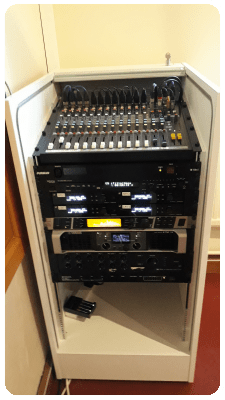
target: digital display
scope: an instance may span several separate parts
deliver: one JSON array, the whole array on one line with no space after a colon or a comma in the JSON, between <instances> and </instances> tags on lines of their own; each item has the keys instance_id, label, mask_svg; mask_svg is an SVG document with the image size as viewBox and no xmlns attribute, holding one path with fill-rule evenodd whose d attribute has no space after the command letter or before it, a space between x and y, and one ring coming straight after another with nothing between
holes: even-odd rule
<instances>
[{"instance_id":1,"label":"digital display","mask_svg":"<svg viewBox=\"0 0 225 400\"><path fill-rule=\"evenodd\" d=\"M152 212L152 208L150 207L133 207L131 210L132 213L150 213Z\"/></svg>"},{"instance_id":2,"label":"digital display","mask_svg":"<svg viewBox=\"0 0 225 400\"><path fill-rule=\"evenodd\" d=\"M112 242L115 243L129 243L130 241L130 235L128 234L112 234Z\"/></svg>"},{"instance_id":3,"label":"digital display","mask_svg":"<svg viewBox=\"0 0 225 400\"><path fill-rule=\"evenodd\" d=\"M66 201L71 202L82 201L86 201L87 199L87 197L83 195L68 195L70 196L66 196Z\"/></svg>"},{"instance_id":4,"label":"digital display","mask_svg":"<svg viewBox=\"0 0 225 400\"><path fill-rule=\"evenodd\" d=\"M112 187L120 187L118 188L125 187L136 187L138 186L138 182L105 182L105 186Z\"/></svg>"},{"instance_id":5,"label":"digital display","mask_svg":"<svg viewBox=\"0 0 225 400\"><path fill-rule=\"evenodd\" d=\"M121 219L87 219L87 227L92 228L96 228L113 227L121 227Z\"/></svg>"},{"instance_id":6,"label":"digital display","mask_svg":"<svg viewBox=\"0 0 225 400\"><path fill-rule=\"evenodd\" d=\"M131 196L131 200L150 200L152 199L152 195L150 194L136 194Z\"/></svg>"},{"instance_id":7,"label":"digital display","mask_svg":"<svg viewBox=\"0 0 225 400\"><path fill-rule=\"evenodd\" d=\"M85 208L68 208L67 213L70 214L82 214L87 213L87 209Z\"/></svg>"}]
</instances>

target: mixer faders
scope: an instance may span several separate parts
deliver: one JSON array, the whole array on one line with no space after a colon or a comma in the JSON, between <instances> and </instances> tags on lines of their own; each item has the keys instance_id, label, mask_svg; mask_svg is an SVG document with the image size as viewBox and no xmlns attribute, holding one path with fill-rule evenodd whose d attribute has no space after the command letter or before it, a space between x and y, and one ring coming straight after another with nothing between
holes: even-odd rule
<instances>
[{"instance_id":1,"label":"mixer faders","mask_svg":"<svg viewBox=\"0 0 225 400\"><path fill-rule=\"evenodd\" d=\"M53 111L51 118L35 151L35 156L40 158L40 162L45 163L47 157L48 161L56 162L60 161L67 162L75 161L80 162L87 154L89 161L94 162L91 154L100 156L99 160L104 162L118 154L118 161L123 157L127 160L144 158L144 160L162 158L169 159L169 151L172 151L172 158L183 159L185 151L188 159L192 154L200 149L199 145L186 105L182 100L182 88L178 77L164 79L161 85L151 84L149 90L126 86L122 89L101 89L96 92L88 91L85 87L68 85L64 86L59 104Z\"/></svg>"}]
</instances>

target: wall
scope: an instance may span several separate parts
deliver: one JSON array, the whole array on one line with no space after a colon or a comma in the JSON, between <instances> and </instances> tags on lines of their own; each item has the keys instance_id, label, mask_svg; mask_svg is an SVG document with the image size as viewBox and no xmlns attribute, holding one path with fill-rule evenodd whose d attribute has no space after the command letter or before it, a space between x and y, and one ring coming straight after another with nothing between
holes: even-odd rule
<instances>
[{"instance_id":1,"label":"wall","mask_svg":"<svg viewBox=\"0 0 225 400\"><path fill-rule=\"evenodd\" d=\"M188 62L215 83L219 85L219 11L212 5L143 5L139 5L85 4L69 5L53 4L59 55L61 68L69 68L97 66L135 65L140 64L165 63L165 53L169 51L172 55L172 62Z\"/></svg>"},{"instance_id":2,"label":"wall","mask_svg":"<svg viewBox=\"0 0 225 400\"><path fill-rule=\"evenodd\" d=\"M49 348L41 306L32 260L29 250L18 268L6 292L6 336L6 389L15 395L36 395L44 366L47 352ZM58 67L56 39L54 35L54 19L52 5L42 5L40 9L38 4L20 5L12 5L7 11L5 17L5 79L13 93L41 77L51 70ZM51 48L51 42L55 48L54 55L48 51L48 59L45 55L45 48L43 40L42 29L45 33L46 46Z\"/></svg>"},{"instance_id":3,"label":"wall","mask_svg":"<svg viewBox=\"0 0 225 400\"><path fill-rule=\"evenodd\" d=\"M18 90L39 78L47 73L47 69L45 55L41 25L40 14L38 5L20 5L22 4L9 7L5 16L5 71L5 79L13 93Z\"/></svg>"}]
</instances>

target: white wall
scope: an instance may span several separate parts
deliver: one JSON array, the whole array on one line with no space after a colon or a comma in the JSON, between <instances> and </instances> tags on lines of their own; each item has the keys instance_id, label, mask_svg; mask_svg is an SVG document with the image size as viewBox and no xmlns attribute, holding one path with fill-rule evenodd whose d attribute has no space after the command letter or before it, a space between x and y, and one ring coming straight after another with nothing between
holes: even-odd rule
<instances>
[{"instance_id":1,"label":"white wall","mask_svg":"<svg viewBox=\"0 0 225 400\"><path fill-rule=\"evenodd\" d=\"M13 93L18 90L39 78L47 73L47 70L43 40L39 8L38 4L34 5L30 4L28 5L20 4L9 7L5 15L5 79Z\"/></svg>"},{"instance_id":2,"label":"white wall","mask_svg":"<svg viewBox=\"0 0 225 400\"><path fill-rule=\"evenodd\" d=\"M220 19L218 10L213 6L205 4L201 5L165 4L156 5L151 4L53 4L60 64L60 68L66 68L127 65L165 63L165 54L169 51L172 55L172 62L187 62L215 83L219 85L219 51Z\"/></svg>"}]
</instances>

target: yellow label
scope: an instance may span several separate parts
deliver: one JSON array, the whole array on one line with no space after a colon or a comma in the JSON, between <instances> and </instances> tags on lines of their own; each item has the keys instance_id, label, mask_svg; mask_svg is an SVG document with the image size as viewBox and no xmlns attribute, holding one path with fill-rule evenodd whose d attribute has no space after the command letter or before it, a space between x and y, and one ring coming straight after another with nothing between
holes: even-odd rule
<instances>
[{"instance_id":1,"label":"yellow label","mask_svg":"<svg viewBox=\"0 0 225 400\"><path fill-rule=\"evenodd\" d=\"M87 219L87 227L92 228L113 227L121 227L121 219Z\"/></svg>"}]
</instances>

